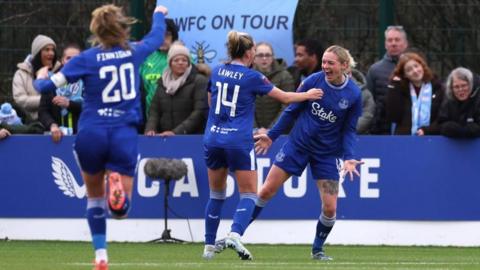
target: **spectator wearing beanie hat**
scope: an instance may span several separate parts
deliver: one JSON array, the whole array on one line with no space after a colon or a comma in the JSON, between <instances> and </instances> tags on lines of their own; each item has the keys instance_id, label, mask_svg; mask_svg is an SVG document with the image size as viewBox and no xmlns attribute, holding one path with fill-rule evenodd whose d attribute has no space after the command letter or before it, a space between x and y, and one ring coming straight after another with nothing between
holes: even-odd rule
<instances>
[{"instance_id":1,"label":"spectator wearing beanie hat","mask_svg":"<svg viewBox=\"0 0 480 270\"><path fill-rule=\"evenodd\" d=\"M38 110L40 102L40 94L34 89L33 84L36 74L41 68L46 67L51 71L54 72L60 67L60 63L57 61L56 46L55 42L50 38L44 35L36 36L31 45L31 54L22 62L16 65L18 68L14 76L12 86L12 91L14 100L25 112L27 116L26 122L29 122L38 119Z\"/></svg>"},{"instance_id":2,"label":"spectator wearing beanie hat","mask_svg":"<svg viewBox=\"0 0 480 270\"><path fill-rule=\"evenodd\" d=\"M183 44L176 42L171 46L167 56L168 67L164 71L155 94L151 103L146 125L145 134L149 135L172 136L176 134L201 134L205 126L205 112L207 109L206 103L208 79L203 75L199 73L195 67L190 62L190 52Z\"/></svg>"}]
</instances>

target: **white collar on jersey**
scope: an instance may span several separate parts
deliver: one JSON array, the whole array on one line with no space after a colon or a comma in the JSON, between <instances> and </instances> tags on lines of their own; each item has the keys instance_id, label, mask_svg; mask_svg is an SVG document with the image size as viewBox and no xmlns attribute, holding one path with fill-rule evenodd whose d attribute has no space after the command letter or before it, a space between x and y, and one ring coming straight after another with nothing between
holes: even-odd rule
<instances>
[{"instance_id":1,"label":"white collar on jersey","mask_svg":"<svg viewBox=\"0 0 480 270\"><path fill-rule=\"evenodd\" d=\"M331 88L336 89L342 89L348 84L349 80L349 76L347 74L343 74L345 78L345 81L340 85L339 86L335 85L332 84L328 82L329 81L325 79L325 81Z\"/></svg>"}]
</instances>

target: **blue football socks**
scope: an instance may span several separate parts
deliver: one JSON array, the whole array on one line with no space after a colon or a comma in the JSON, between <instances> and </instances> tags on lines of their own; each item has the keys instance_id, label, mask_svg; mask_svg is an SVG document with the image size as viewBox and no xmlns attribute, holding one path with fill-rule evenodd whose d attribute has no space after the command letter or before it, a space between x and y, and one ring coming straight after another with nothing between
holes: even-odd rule
<instances>
[{"instance_id":1,"label":"blue football socks","mask_svg":"<svg viewBox=\"0 0 480 270\"><path fill-rule=\"evenodd\" d=\"M325 241L333 227L336 219L336 216L330 217L332 218L327 217L322 213L317 223L316 232L314 242L312 248L312 254L314 254L320 251L322 251Z\"/></svg>"},{"instance_id":2,"label":"blue football socks","mask_svg":"<svg viewBox=\"0 0 480 270\"><path fill-rule=\"evenodd\" d=\"M262 200L261 198L257 198L257 200L255 204L255 207L252 214L252 219L251 217L250 223L252 223L258 216L267 204L268 200Z\"/></svg>"},{"instance_id":3,"label":"blue football socks","mask_svg":"<svg viewBox=\"0 0 480 270\"><path fill-rule=\"evenodd\" d=\"M233 223L231 227L231 231L240 234L238 235L243 235L249 224L250 224L257 199L257 195L254 193L240 193L240 199L233 217Z\"/></svg>"},{"instance_id":4,"label":"blue football socks","mask_svg":"<svg viewBox=\"0 0 480 270\"><path fill-rule=\"evenodd\" d=\"M210 191L210 197L207 203L205 211L205 245L214 245L218 228L220 221L222 208L226 197L226 190L221 191Z\"/></svg>"},{"instance_id":5,"label":"blue football socks","mask_svg":"<svg viewBox=\"0 0 480 270\"><path fill-rule=\"evenodd\" d=\"M105 198L101 197L102 198L88 198L87 203L87 218L91 233L92 237L92 242L95 250L102 249L106 249L106 209L105 211L106 206L106 202Z\"/></svg>"}]
</instances>

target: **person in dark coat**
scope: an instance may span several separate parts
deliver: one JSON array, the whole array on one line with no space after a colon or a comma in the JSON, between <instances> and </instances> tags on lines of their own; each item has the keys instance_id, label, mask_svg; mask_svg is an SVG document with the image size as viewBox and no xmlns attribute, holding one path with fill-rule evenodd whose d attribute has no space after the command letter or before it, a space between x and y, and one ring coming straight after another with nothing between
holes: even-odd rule
<instances>
[{"instance_id":1,"label":"person in dark coat","mask_svg":"<svg viewBox=\"0 0 480 270\"><path fill-rule=\"evenodd\" d=\"M471 138L480 137L480 80L479 76L475 76L470 70L462 67L460 67L453 70L449 75L447 79L446 95L447 97L442 107L439 117L440 134L448 137L457 138Z\"/></svg>"},{"instance_id":2,"label":"person in dark coat","mask_svg":"<svg viewBox=\"0 0 480 270\"><path fill-rule=\"evenodd\" d=\"M190 52L185 46L178 42L172 45L168 53L168 66L164 71L161 78L158 83L158 87L150 105L145 131L145 135L151 136L155 135L164 136L172 136L178 134L199 134L203 133L206 121L205 116L207 105L206 101L208 80L205 76L199 73L195 67L190 61Z\"/></svg>"},{"instance_id":3,"label":"person in dark coat","mask_svg":"<svg viewBox=\"0 0 480 270\"><path fill-rule=\"evenodd\" d=\"M442 83L434 75L424 59L417 53L410 52L404 54L400 57L399 62L393 72L392 77L386 97L386 105L385 110L387 123L390 129L392 135L432 135L439 134L438 123L438 116L445 92Z\"/></svg>"}]
</instances>

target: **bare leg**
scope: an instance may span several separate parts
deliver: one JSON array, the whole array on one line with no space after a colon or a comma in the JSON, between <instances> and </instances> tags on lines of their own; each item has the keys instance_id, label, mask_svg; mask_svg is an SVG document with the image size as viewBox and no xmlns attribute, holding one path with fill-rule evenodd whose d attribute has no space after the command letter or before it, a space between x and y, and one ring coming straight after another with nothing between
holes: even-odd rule
<instances>
[{"instance_id":1,"label":"bare leg","mask_svg":"<svg viewBox=\"0 0 480 270\"><path fill-rule=\"evenodd\" d=\"M270 200L278 191L278 190L291 175L286 172L281 168L275 165L273 165L270 170L264 183L262 186L258 196L260 200L266 201Z\"/></svg>"}]
</instances>

